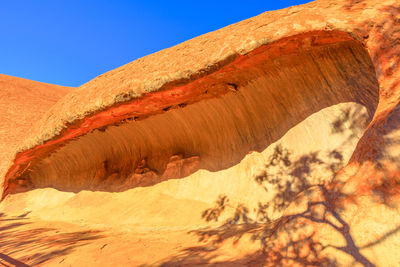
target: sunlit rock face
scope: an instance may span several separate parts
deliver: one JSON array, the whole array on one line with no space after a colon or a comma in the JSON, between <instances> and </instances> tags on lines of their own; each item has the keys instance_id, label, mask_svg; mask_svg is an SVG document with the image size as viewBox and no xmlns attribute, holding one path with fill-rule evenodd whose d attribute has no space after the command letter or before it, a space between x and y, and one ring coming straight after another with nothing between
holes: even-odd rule
<instances>
[{"instance_id":1,"label":"sunlit rock face","mask_svg":"<svg viewBox=\"0 0 400 267\"><path fill-rule=\"evenodd\" d=\"M15 190L51 187L61 190L77 192L81 190L121 191L138 186L149 186L169 179L185 177L200 169L216 172L236 165L249 153L253 151L261 152L281 137L291 128L312 114L326 107L343 102L356 102L365 107L371 119L378 100L378 89L372 64L364 48L357 41L343 41L343 42L299 49L290 54L263 61L263 57L268 58L266 52L258 54L258 59L250 61L239 76L244 80L226 84L231 91L190 104L164 110L160 113L137 120L132 120L119 125L96 129L85 135L69 141L43 158L32 161L27 171L16 178ZM233 74L222 74L228 76Z\"/></svg>"},{"instance_id":2,"label":"sunlit rock face","mask_svg":"<svg viewBox=\"0 0 400 267\"><path fill-rule=\"evenodd\" d=\"M10 157L0 165L0 183L2 190L0 217L16 215L1 220L2 251L35 266L44 262L51 265L102 266L205 266L209 265L236 266L397 266L399 261L400 197L399 146L400 66L400 8L397 0L317 0L305 5L266 13L142 58L100 76L63 96L29 131L22 123L15 126L20 133L27 131L25 142L15 139ZM55 227L59 235L37 238L44 225ZM94 229L106 229L106 239L87 238ZM70 235L71 228L83 230L63 244L59 239ZM8 113L10 122L18 122L18 113ZM57 99L53 98L39 112L46 110ZM4 111L7 103L0 99ZM17 221L28 219L29 224Z\"/></svg>"},{"instance_id":3,"label":"sunlit rock face","mask_svg":"<svg viewBox=\"0 0 400 267\"><path fill-rule=\"evenodd\" d=\"M265 168L278 146L290 152L291 159L295 161L315 153L324 164L303 165L312 169L307 175L310 184L317 184L331 179L332 173L326 168L330 164L338 161L330 156L331 151L338 151L342 157L340 168L346 164L369 121L367 109L363 106L354 102L347 102L325 108L311 115L291 128L280 138L259 152L253 151L246 154L240 162L225 169L214 171L205 170L196 166L198 170L180 179L171 179L161 182L157 180L154 185L145 187L139 186L118 193L82 191L76 194L68 192L62 192L51 189L37 189L21 194L11 194L0 204L0 209L8 214L19 214L21 210L32 211L31 215L45 220L78 221L93 224L117 225L123 227L139 229L158 228L172 229L177 228L194 229L208 225L201 217L201 213L212 205L222 194L230 199L228 211L240 203L246 206L250 211L249 216L256 217L254 210L260 203L267 203L273 199L277 193L272 187L268 187L268 192L254 180ZM198 157L186 158L176 156L168 163L164 174L169 173L174 178L178 178L185 162L189 166L200 161ZM280 169L272 169L269 174L277 174L284 185L286 182L293 183L293 191L298 186L289 173L283 172L279 173ZM150 177L151 170L139 175L143 178L160 178L155 175ZM278 217L282 215L282 211L269 210L271 216ZM106 185L110 187L115 186L116 182L111 180ZM343 122L339 132L335 126L339 122ZM231 214L228 212L219 219L222 221ZM132 177L138 177L139 173L134 173ZM139 165L140 170L146 169ZM345 119L350 114L350 120Z\"/></svg>"},{"instance_id":4,"label":"sunlit rock face","mask_svg":"<svg viewBox=\"0 0 400 267\"><path fill-rule=\"evenodd\" d=\"M35 126L37 121L43 116L45 112L49 109L59 100L74 88L43 83L1 74L0 75L0 112L1 116L0 123L0 176L4 176L8 164L13 161L15 152L19 145L26 138L26 134ZM0 179L0 185L4 183L4 179Z\"/></svg>"}]
</instances>

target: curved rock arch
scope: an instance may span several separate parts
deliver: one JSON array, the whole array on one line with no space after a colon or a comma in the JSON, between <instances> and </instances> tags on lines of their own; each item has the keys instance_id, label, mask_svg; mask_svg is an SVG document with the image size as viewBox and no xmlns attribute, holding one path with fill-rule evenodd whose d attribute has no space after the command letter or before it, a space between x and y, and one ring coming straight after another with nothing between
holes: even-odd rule
<instances>
[{"instance_id":1,"label":"curved rock arch","mask_svg":"<svg viewBox=\"0 0 400 267\"><path fill-rule=\"evenodd\" d=\"M67 191L94 190L119 191L138 186L150 185L167 179L185 177L200 168L216 171L236 165L250 150L262 151L292 127L312 114L326 107L343 102L356 102L365 106L372 117L378 102L378 87L372 63L363 45L343 32L329 31L317 31L288 37L259 48L239 57L217 70L185 84L148 94L141 98L102 111L70 126L57 138L22 153L17 158L20 170L8 176L6 194L34 188L49 187ZM115 116L122 109L131 116Z\"/></svg>"},{"instance_id":2,"label":"curved rock arch","mask_svg":"<svg viewBox=\"0 0 400 267\"><path fill-rule=\"evenodd\" d=\"M38 187L51 186L63 190L78 191L82 189L90 189L96 179L102 181L108 177L115 180L125 179L135 173L141 174L150 173L149 180L155 182L175 176L183 176L199 167L214 170L227 167L238 162L248 151L260 149L280 136L298 121L324 107L337 103L351 101L357 102L365 106L371 116L377 110L365 134L359 143L351 161L358 162L375 159L384 155L383 136L389 130L385 128L387 118L397 114L399 70L395 67L399 60L398 26L399 10L394 1L361 1L349 4L347 0L332 4L327 1L319 1L308 4L308 8L296 7L267 13L148 56L100 76L69 94L56 104L33 130L31 135L19 149L14 161L6 171L2 196ZM144 145L137 153L125 145L111 146L104 149L97 144L103 144L106 148L105 136L114 136L114 132L131 127L142 137L147 130L157 136L157 129L163 125L156 121L161 117L165 124L172 119L174 123L184 121L178 128L170 127L164 144L170 144L158 154ZM222 130L215 143L208 141L199 145L201 138L194 132L185 137L190 131L182 131L183 123L189 127L201 123L188 112L195 109L199 112L213 109L223 122L231 124L231 128L240 128L235 137L228 136L230 130ZM262 90L272 100L269 104L281 112L272 113L265 109L259 114L257 110L250 114L251 107L267 106L246 101L251 98L261 103L263 98L254 93L262 87L274 85L282 90ZM249 104L240 111L239 116L224 117L239 99ZM218 119L212 115L203 118L202 125L215 123L207 129L218 129ZM180 167L178 173L164 175L168 161ZM230 155L227 159L214 162L213 158L220 158L217 153ZM255 123L259 117L270 117L269 123ZM81 139L85 141L98 149L90 149L90 145L80 145ZM120 162L109 161L115 154L119 155ZM216 146L211 150L205 149L207 142ZM315 21L302 21L303 17L314 17ZM302 71L294 67L301 65L310 67ZM291 80L289 73L297 72L298 76ZM282 68L292 68L292 72L281 72ZM117 144L115 136L109 140L110 144ZM139 137L127 137L144 144ZM92 165L85 161L89 156L93 158ZM76 152L75 158L65 155ZM312 71L320 74L310 78ZM246 143L245 149L235 149ZM279 129L272 126L280 121ZM181 130L184 134L170 135ZM283 103L282 100L300 102ZM159 141L147 141L153 145ZM220 104L207 105L214 101ZM82 150L88 149L84 154L80 154ZM233 148L235 153L227 152Z\"/></svg>"}]
</instances>

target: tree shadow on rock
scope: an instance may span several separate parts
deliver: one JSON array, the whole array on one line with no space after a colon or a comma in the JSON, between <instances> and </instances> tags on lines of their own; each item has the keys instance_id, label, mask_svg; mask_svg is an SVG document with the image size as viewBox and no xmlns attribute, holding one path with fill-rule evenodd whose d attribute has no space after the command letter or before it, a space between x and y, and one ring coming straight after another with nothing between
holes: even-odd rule
<instances>
[{"instance_id":1,"label":"tree shadow on rock","mask_svg":"<svg viewBox=\"0 0 400 267\"><path fill-rule=\"evenodd\" d=\"M14 217L6 217L3 213L0 216L0 263L6 266L36 266L56 258L67 255L77 248L88 244L94 240L106 237L100 234L101 231L87 231L65 232L61 232L55 228L32 227L26 225L32 224L28 219L27 214ZM17 257L13 255L18 255Z\"/></svg>"},{"instance_id":2,"label":"tree shadow on rock","mask_svg":"<svg viewBox=\"0 0 400 267\"><path fill-rule=\"evenodd\" d=\"M391 230L385 233L381 238L358 247L352 235L350 226L341 215L347 204L351 203L357 205L357 194L344 192L344 182L337 179L337 173L345 164L342 151L334 150L329 152L324 161L319 152L312 152L294 159L290 151L280 146L276 146L266 165L263 172L255 177L255 181L268 192L275 192L273 198L267 203L259 203L254 218L249 217L249 210L244 204L238 204L230 217L224 221L220 227L214 228L210 227L189 232L198 236L203 245L183 250L160 266L191 266L195 265L212 266L337 266L340 262L331 254L323 253L329 248L347 254L353 259L353 264L358 263L364 266L375 266L371 259L366 258L360 250L374 246L382 242L394 234L400 231L400 226L396 226ZM389 172L384 168L374 167L375 173L363 173L373 181L360 193L372 196L381 204L391 208L395 208L393 198L400 195L400 177L398 171ZM236 245L245 235L250 235L252 241L260 243L260 249L256 252L232 261L217 261L218 250L224 242L231 241ZM218 221L223 213L227 211L227 207L232 207L227 196L221 195L214 206L202 212L202 218L206 221ZM317 234L318 229L324 226L342 239L344 245L334 245L322 243ZM345 130L344 124L352 125L356 123L352 117L357 113L349 111L333 124L334 133L339 133ZM318 167L326 175L331 179L310 179L311 172ZM281 216L276 219L272 216L273 212L280 212ZM351 135L349 139L357 137Z\"/></svg>"}]
</instances>

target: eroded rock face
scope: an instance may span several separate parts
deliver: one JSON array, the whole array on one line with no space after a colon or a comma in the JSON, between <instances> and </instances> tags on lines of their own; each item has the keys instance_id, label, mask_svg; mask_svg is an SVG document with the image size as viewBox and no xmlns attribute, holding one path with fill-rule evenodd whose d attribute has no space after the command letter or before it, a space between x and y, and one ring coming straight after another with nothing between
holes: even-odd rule
<instances>
[{"instance_id":1,"label":"eroded rock face","mask_svg":"<svg viewBox=\"0 0 400 267\"><path fill-rule=\"evenodd\" d=\"M129 121L144 120L148 117L177 108L184 109L197 102L221 96L245 87L249 82L267 76L263 72L274 61L290 67L290 63L284 60L308 50L316 52L324 47L332 47L349 42L351 47L365 46L369 55L359 57L357 51L353 57L356 65L369 65L368 70L373 73L370 58L377 72L381 88L380 103L386 108L397 100L390 100L390 104L385 105L387 97L395 98L397 73L395 68L397 43L396 38L396 26L397 12L396 3L392 1L379 2L365 1L354 3L343 1L331 5L327 0L309 4L309 8L294 8L264 14L247 21L198 38L178 46L141 59L97 78L71 93L57 104L51 112L42 119L41 126L33 128L32 135L21 147L13 165L3 170L8 172L5 175L4 194L26 190L31 186L30 182L16 181L30 179L23 175L29 166L36 166L49 155L68 143L97 129L102 130L113 124L123 124ZM373 83L376 76L321 68L321 70L312 70L314 74L320 73L328 79L310 87L335 84L325 72L342 76L338 79L350 84L356 84L361 76ZM352 90L350 99L344 99L340 93L334 92L339 99L328 96L329 101L355 101L367 106L375 106L376 91L368 89L369 93L360 93L360 90ZM353 159L362 162L368 159L370 153L361 150L372 151L371 142L362 140L366 144L355 153ZM320 57L317 66L323 66L330 52L325 51L325 56L314 55L310 57ZM305 85L308 81L296 81L300 84L286 85L295 87ZM27 188L15 186L19 183L26 184ZM279 22L279 17L285 17L285 23ZM181 53L182 49L191 52L190 58L187 52ZM157 166L157 171L162 173L162 167ZM225 38L227 34L238 38ZM367 107L371 114L375 108ZM86 185L82 185L81 189L90 188ZM314 21L305 19L313 16ZM215 44L203 47L208 43L204 41ZM309 94L308 98L313 99L314 95ZM135 161L129 168L134 169ZM280 77L284 80L291 77ZM306 103L311 107L315 104Z\"/></svg>"},{"instance_id":2,"label":"eroded rock face","mask_svg":"<svg viewBox=\"0 0 400 267\"><path fill-rule=\"evenodd\" d=\"M255 151L250 152L237 164L223 170L211 171L200 168L201 159L197 156L184 158L183 155L175 155L167 159L168 163L163 174L159 175L149 165L147 160L140 161L132 174L125 180L124 184L117 184L118 179L116 175L104 176L106 165L98 168L97 177L109 177L105 179L100 179L94 184L95 192L83 190L77 193L64 192L48 188L36 189L25 193L11 194L5 198L0 210L17 215L21 209L32 211L31 215L47 220L54 218L64 221L83 219L86 223L100 224L106 222L111 225L131 225L128 227L141 228L145 225L149 227L182 227L195 228L205 224L200 217L202 211L211 206L220 195L227 195L233 208L237 203L245 204L253 215L253 208L257 208L259 202L267 202L275 196L271 188L268 193L255 181L255 177L264 170L265 166L277 147L290 151L292 160L301 160L302 157L314 154L327 164L314 164L308 176L311 183L318 183L322 180L329 180L331 175L326 169L330 163L339 162L330 157L331 151L338 151L342 157L339 161L340 167L347 163L359 139L362 135L369 121L367 109L362 105L352 102L347 102L325 108L313 114L293 127L275 142L259 152ZM289 173L280 173L280 179L284 183L292 180ZM342 123L337 132L334 125L338 122ZM343 121L350 111L351 120ZM128 185L136 185L129 190L122 188ZM108 212L116 209L121 212L114 212L112 217ZM110 193L111 190L120 190L124 192ZM159 213L156 209L161 209L166 212ZM283 212L276 212L275 216L279 216ZM313 130L318 126L318 131ZM49 201L44 203L44 198Z\"/></svg>"},{"instance_id":3,"label":"eroded rock face","mask_svg":"<svg viewBox=\"0 0 400 267\"><path fill-rule=\"evenodd\" d=\"M13 158L18 147L32 128L35 127L35 123L43 116L45 112L61 98L74 89L72 88L48 84L10 76L6 75L0 74L0 112L1 116L0 123L0 172L4 173ZM3 184L3 179L0 184Z\"/></svg>"},{"instance_id":4,"label":"eroded rock face","mask_svg":"<svg viewBox=\"0 0 400 267\"><path fill-rule=\"evenodd\" d=\"M261 254L256 257L224 262L230 264L278 266L283 265L350 265L356 262L365 266L396 266L399 261L397 253L400 218L397 206L400 200L400 176L398 167L400 79L399 63L400 57L400 8L397 0L379 1L375 0L355 1L317 1L297 7L266 13L135 61L98 77L65 96L46 114L19 148L13 163L2 169L3 188L1 210L8 211L26 209L42 219L75 220L88 223L145 227L199 227L205 225L197 215L220 194L229 193L234 205L225 209L235 211L235 204L260 205L260 201L283 206L278 212L265 211L261 215L270 220L260 228L250 228L248 234L258 233L264 241ZM247 184L257 176L255 166L266 165L271 155L284 162L273 166L280 179L273 179L277 191L262 198L263 188ZM205 248L202 252L187 250L158 262L173 266L210 263L220 251L210 252ZM338 137L323 118L344 105L354 108L355 112L340 111L339 119L329 118L335 129L350 131ZM223 228L203 234L219 238L234 237L236 232L247 233L240 225L238 229ZM272 144L277 141L295 151L296 157L290 161L285 150L273 150ZM309 163L320 165L322 154L329 168L311 169ZM355 130L341 122L349 117L356 117ZM256 213L238 205L235 213L250 215ZM32 189L51 187L65 192ZM44 205L42 199L52 199L50 204ZM336 152L340 148L345 155Z\"/></svg>"},{"instance_id":5,"label":"eroded rock face","mask_svg":"<svg viewBox=\"0 0 400 267\"><path fill-rule=\"evenodd\" d=\"M20 167L29 165L29 171L17 172L17 176L9 180L7 192L17 192L35 188L51 187L61 190L77 192L83 190L122 191L136 186L151 185L167 179L184 177L200 168L212 171L216 171L228 168L240 162L246 154L252 151L262 151L292 127L312 114L326 107L343 102L356 102L366 107L371 117L375 110L378 100L378 87L372 63L367 53L360 43L354 40L345 40L334 43L329 42L350 38L342 33L315 32L301 36L296 36L274 46L292 43L298 44L278 57L272 53L276 48L266 46L258 50L254 57L245 58L235 61L219 71L189 84L185 87L153 94L152 106L127 104L125 109L143 107L142 115L120 122L116 125L94 129L72 140L55 140L21 154L27 161L21 163ZM183 167L187 171L165 171L173 155L182 155L189 163L196 156L199 162L195 166ZM190 90L203 93L193 99L178 96L186 105L180 104L156 111L170 101L174 101L175 90ZM85 131L97 124L105 122L99 118L96 123L81 125L79 129L72 128L70 132ZM144 163L147 169L137 173ZM102 118L106 116L101 113L95 116ZM314 40L313 44L307 44L308 40ZM156 99L163 99L159 104ZM114 114L112 109L108 113Z\"/></svg>"}]
</instances>

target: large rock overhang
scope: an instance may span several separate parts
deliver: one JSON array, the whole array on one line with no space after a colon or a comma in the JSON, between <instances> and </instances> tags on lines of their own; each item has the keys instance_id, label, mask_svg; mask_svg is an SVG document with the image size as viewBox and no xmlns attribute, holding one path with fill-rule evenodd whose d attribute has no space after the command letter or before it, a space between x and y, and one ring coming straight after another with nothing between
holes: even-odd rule
<instances>
[{"instance_id":1,"label":"large rock overhang","mask_svg":"<svg viewBox=\"0 0 400 267\"><path fill-rule=\"evenodd\" d=\"M279 138L292 127L312 114L326 107L343 102L356 102L366 107L371 117L374 113L379 100L378 85L373 64L368 53L362 44L347 33L339 31L311 31L279 39L267 45L263 45L245 54L231 57L218 64L218 68L198 73L189 80L185 79L168 83L157 91L151 92L133 100L123 101L68 124L60 134L41 144L19 153L6 175L2 196L36 188L51 187L66 191L94 190L121 191L137 186L151 185L167 179L185 177L200 168L216 171L235 165L250 151L261 151Z\"/></svg>"}]
</instances>

